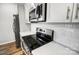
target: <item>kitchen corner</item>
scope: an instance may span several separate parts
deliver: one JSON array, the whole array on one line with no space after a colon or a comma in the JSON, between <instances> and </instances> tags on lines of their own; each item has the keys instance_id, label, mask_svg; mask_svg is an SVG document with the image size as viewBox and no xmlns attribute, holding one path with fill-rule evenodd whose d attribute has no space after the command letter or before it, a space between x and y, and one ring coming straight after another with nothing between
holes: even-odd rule
<instances>
[{"instance_id":1,"label":"kitchen corner","mask_svg":"<svg viewBox=\"0 0 79 59\"><path fill-rule=\"evenodd\" d=\"M23 8L25 12L24 15L25 15L24 19L20 19L21 21L19 22L23 22L22 21L24 22L20 24L22 24L21 27L22 27L21 30L20 34L21 36L21 40L25 40L28 43L27 41L28 39L30 43L31 41L30 45L29 43L28 45L32 48L29 50L28 46L26 47L27 44L21 42L22 43L20 44L25 46L25 48L22 46L23 51L25 51L26 54L26 51L25 50L30 51L31 54L36 55L56 55L54 54L59 55L74 55L79 54L79 39L78 41L79 36L75 34L79 34L78 32L79 30L79 24L77 20L73 19L75 11L73 11L72 10L73 5L74 7L77 5L75 3L74 5L72 3L68 4L64 3L65 4L59 4L55 3L57 4L50 3L52 4L48 3L45 5L47 6L43 5L37 3L30 7L27 7L31 5L28 2L28 4L21 5L26 8L25 9ZM53 30L54 32L54 36L52 41L49 40L50 42L49 42L46 44L42 46L40 45L42 45L39 41L39 44L37 45L36 42L37 36L40 37L42 38L40 39L39 40L40 41L42 41L42 43L45 43L45 42L41 40L42 39L48 40L48 39L49 36L50 39L50 37L49 35L47 38L47 34L45 32L46 29ZM34 45L40 46L41 47L36 48L31 45L32 42L33 46ZM41 28L40 32L36 33L38 31L35 29L40 28ZM68 10L65 9L67 9L67 6L69 6L68 8L70 7L70 11L69 8ZM67 11L67 16L66 18L66 13ZM73 16L72 13L72 11L73 12ZM24 16L21 14L20 14L20 15ZM70 16L72 15L73 17ZM31 7L31 11L30 9ZM22 16L21 18L23 18ZM32 41L33 39L33 43ZM37 43L38 41L37 39ZM60 7L62 8L59 8ZM22 11L23 13L23 10ZM70 15L69 13L70 12ZM41 32L42 31L44 32ZM41 34L42 33L44 34Z\"/></svg>"}]
</instances>

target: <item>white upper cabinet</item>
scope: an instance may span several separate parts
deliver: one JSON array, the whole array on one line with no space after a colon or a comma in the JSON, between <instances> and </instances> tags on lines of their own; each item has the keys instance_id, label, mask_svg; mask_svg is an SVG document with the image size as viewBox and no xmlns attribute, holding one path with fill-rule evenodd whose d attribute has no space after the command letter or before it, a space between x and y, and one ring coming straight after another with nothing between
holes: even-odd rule
<instances>
[{"instance_id":1,"label":"white upper cabinet","mask_svg":"<svg viewBox=\"0 0 79 59\"><path fill-rule=\"evenodd\" d=\"M46 18L47 16L46 22L53 22L56 23L54 22L63 23L76 22L76 23L79 22L79 4L77 3L47 3L47 14ZM24 4L25 9L24 14L25 12L25 19L26 23L30 23L29 20L29 13L31 9L36 8L36 5L37 7L38 3L30 4L32 3L26 3L28 4Z\"/></svg>"},{"instance_id":2,"label":"white upper cabinet","mask_svg":"<svg viewBox=\"0 0 79 59\"><path fill-rule=\"evenodd\" d=\"M72 21L73 22L79 22L79 4L75 3L73 9Z\"/></svg>"},{"instance_id":3,"label":"white upper cabinet","mask_svg":"<svg viewBox=\"0 0 79 59\"><path fill-rule=\"evenodd\" d=\"M31 7L29 3L25 4L24 3L25 11L25 17L26 23L30 23L29 20L29 10Z\"/></svg>"},{"instance_id":4,"label":"white upper cabinet","mask_svg":"<svg viewBox=\"0 0 79 59\"><path fill-rule=\"evenodd\" d=\"M71 22L72 13L73 9L73 3L48 3L47 6L47 22Z\"/></svg>"}]
</instances>

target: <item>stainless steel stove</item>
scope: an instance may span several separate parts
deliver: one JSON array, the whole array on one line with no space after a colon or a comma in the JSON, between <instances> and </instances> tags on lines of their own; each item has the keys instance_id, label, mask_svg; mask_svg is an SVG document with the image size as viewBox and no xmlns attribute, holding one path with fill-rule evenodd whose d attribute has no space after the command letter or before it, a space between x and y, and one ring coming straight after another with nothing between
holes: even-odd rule
<instances>
[{"instance_id":1,"label":"stainless steel stove","mask_svg":"<svg viewBox=\"0 0 79 59\"><path fill-rule=\"evenodd\" d=\"M22 44L23 46L22 47L23 47L23 50L26 50L26 49L24 49L27 46L30 52L35 49L42 46L52 41L53 41L53 35L54 35L54 31L49 29L42 29L42 28L38 28L36 30L35 38L33 38L34 35L31 36L25 36L25 37L23 37L23 44ZM23 45L24 44L24 45Z\"/></svg>"}]
</instances>

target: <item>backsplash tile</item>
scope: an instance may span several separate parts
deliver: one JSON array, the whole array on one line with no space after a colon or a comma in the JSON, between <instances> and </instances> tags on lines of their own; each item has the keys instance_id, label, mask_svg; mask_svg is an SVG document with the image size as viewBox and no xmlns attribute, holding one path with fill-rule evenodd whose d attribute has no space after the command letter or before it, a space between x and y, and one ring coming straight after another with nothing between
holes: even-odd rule
<instances>
[{"instance_id":1,"label":"backsplash tile","mask_svg":"<svg viewBox=\"0 0 79 59\"><path fill-rule=\"evenodd\" d=\"M60 43L71 48L72 49L79 51L79 24L78 23L76 24L77 23L69 24L63 24L65 23L61 24L57 24L53 23L55 24L50 23L52 24L40 23L33 23L35 24L31 24L31 31L34 31L35 32L37 27L45 28L54 30L54 39L55 41Z\"/></svg>"}]
</instances>

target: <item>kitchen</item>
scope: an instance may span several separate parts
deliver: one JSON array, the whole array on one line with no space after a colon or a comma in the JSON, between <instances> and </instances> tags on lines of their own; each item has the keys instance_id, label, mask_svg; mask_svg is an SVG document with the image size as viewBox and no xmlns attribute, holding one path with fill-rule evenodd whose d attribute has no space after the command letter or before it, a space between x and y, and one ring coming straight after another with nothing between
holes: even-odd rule
<instances>
[{"instance_id":1,"label":"kitchen","mask_svg":"<svg viewBox=\"0 0 79 59\"><path fill-rule=\"evenodd\" d=\"M37 55L47 55L45 54L49 55L52 54L50 55L57 54L55 55L60 54L58 55L64 54L71 54L69 55L73 54L77 54L74 52L73 51L76 51L78 54L78 45L79 47L78 38L78 28L79 24L78 21L79 23L78 16L78 8L79 8L78 6L79 4L75 3L47 3L46 8L47 9L42 9L46 11L42 11L43 16L42 18L44 19L40 20L41 18L38 17L40 16L35 16L39 18L36 20L34 19L36 18L31 19L33 13L32 12L28 15L30 15L30 20L31 18L30 22L32 23L29 23L29 19L27 20L27 24L30 24L31 25L30 29L31 27L31 32L34 32L28 35L30 35L37 32L36 30L37 28L41 28L43 29L41 30L46 29L44 30L49 29L54 31L53 37L54 35L53 39L53 43L54 42L58 44L57 46L56 44L57 48L55 48L54 43L51 44L53 45L48 45L52 43L46 44L45 45L38 48L32 51L32 54ZM31 10L35 10L32 8L36 8L34 7L37 6L37 4L32 4ZM26 4L23 6L25 6L25 10L28 9L26 7L26 5L30 6L28 5L30 4ZM43 5L43 8L45 8L45 5ZM59 48L61 47L66 47L64 48ZM26 12L27 15L28 13L26 11L24 12ZM39 6L41 5L39 4L38 4ZM33 17L35 17L34 14ZM59 44L61 46L58 46ZM37 8L36 10L38 10ZM46 19L45 17L46 15ZM69 50L73 50L71 51ZM70 51L70 53L68 52ZM25 18L26 20L26 17ZM51 47L48 47L49 46Z\"/></svg>"},{"instance_id":2,"label":"kitchen","mask_svg":"<svg viewBox=\"0 0 79 59\"><path fill-rule=\"evenodd\" d=\"M20 36L20 40L19 45L21 45L21 48L24 54L29 55L78 55L79 53L79 39L78 41L79 35L78 36L79 32L79 17L78 19L79 15L78 16L79 12L79 4L77 3L17 3L16 6L18 7L14 7L12 8L17 8L17 12L16 10L14 15L17 15L18 13L19 17L19 24L20 28L19 26L20 31L18 32Z\"/></svg>"}]
</instances>

